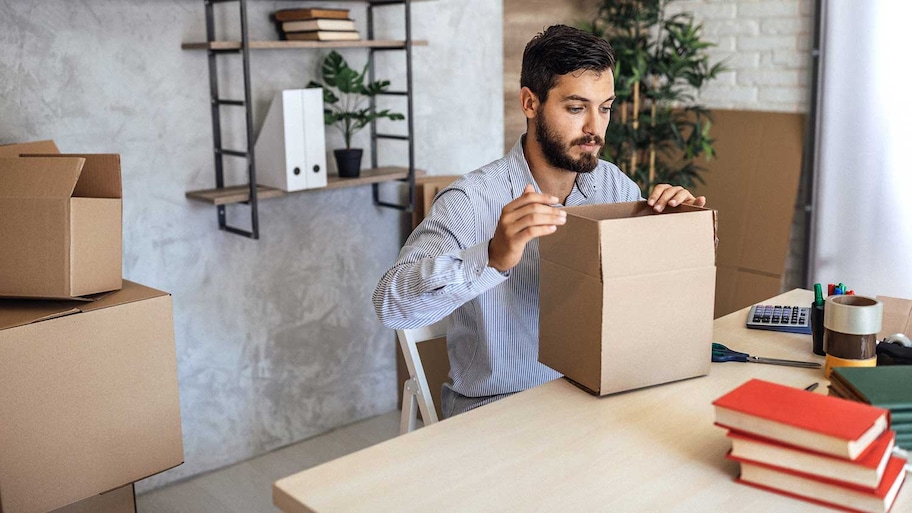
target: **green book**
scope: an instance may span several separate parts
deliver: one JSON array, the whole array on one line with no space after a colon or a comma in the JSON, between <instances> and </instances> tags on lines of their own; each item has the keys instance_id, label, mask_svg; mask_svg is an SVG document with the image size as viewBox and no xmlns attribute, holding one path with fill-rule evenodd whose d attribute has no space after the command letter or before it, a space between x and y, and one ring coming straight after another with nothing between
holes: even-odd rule
<instances>
[{"instance_id":1,"label":"green book","mask_svg":"<svg viewBox=\"0 0 912 513\"><path fill-rule=\"evenodd\" d=\"M898 424L891 424L891 429L895 431L898 434L908 434L912 435L912 423L902 423Z\"/></svg>"},{"instance_id":2,"label":"green book","mask_svg":"<svg viewBox=\"0 0 912 513\"><path fill-rule=\"evenodd\" d=\"M891 418L892 422L902 424L907 423L912 424L912 410L897 410L895 411L891 410Z\"/></svg>"},{"instance_id":3,"label":"green book","mask_svg":"<svg viewBox=\"0 0 912 513\"><path fill-rule=\"evenodd\" d=\"M891 420L893 410L907 410L912 411L912 366L902 365L865 367L837 367L833 369L833 375L830 381L839 380L856 399L877 406L891 410Z\"/></svg>"}]
</instances>

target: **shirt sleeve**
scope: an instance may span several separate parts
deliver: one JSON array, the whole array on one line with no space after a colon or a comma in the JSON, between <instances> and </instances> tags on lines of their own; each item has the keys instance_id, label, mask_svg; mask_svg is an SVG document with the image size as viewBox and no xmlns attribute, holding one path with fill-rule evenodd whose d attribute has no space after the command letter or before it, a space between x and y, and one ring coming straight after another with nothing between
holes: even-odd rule
<instances>
[{"instance_id":1,"label":"shirt sleeve","mask_svg":"<svg viewBox=\"0 0 912 513\"><path fill-rule=\"evenodd\" d=\"M446 189L436 200L428 216L419 225L405 243L394 266L382 277L374 292L373 301L379 319L388 327L398 329L419 327L431 324L445 317L461 305L506 280L508 275L488 266L488 240L479 235L481 223L476 217L476 210L469 196L460 189Z\"/></svg>"}]
</instances>

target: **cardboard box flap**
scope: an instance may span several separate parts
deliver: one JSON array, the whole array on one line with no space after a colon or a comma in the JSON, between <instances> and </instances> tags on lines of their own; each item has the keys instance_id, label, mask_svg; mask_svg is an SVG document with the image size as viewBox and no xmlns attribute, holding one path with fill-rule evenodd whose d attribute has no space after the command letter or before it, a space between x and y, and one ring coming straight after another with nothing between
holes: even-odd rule
<instances>
[{"instance_id":1,"label":"cardboard box flap","mask_svg":"<svg viewBox=\"0 0 912 513\"><path fill-rule=\"evenodd\" d=\"M69 301L11 300L0 300L0 331L7 329L77 313L79 313L79 302Z\"/></svg>"},{"instance_id":2,"label":"cardboard box flap","mask_svg":"<svg viewBox=\"0 0 912 513\"><path fill-rule=\"evenodd\" d=\"M566 268L572 269L597 279L601 279L598 239L598 224L585 217L577 215L571 215L571 211L584 213L589 209L603 205L591 205L578 207L566 207L568 214L567 225L557 229L554 233L538 239L540 248L541 259L551 262Z\"/></svg>"},{"instance_id":3,"label":"cardboard box flap","mask_svg":"<svg viewBox=\"0 0 912 513\"><path fill-rule=\"evenodd\" d=\"M689 206L670 207L660 214L655 212L643 201L634 202L567 207L568 224L553 234L541 239L540 245L547 245L546 258L555 263L601 279L614 277L657 273L715 265L715 212L709 209ZM683 223L671 216L707 216L703 221ZM673 248L676 250L655 252L653 248Z\"/></svg>"},{"instance_id":4,"label":"cardboard box flap","mask_svg":"<svg viewBox=\"0 0 912 513\"><path fill-rule=\"evenodd\" d=\"M0 158L0 198L67 198L72 195L85 162L85 158L55 158L46 156L30 158Z\"/></svg>"},{"instance_id":5,"label":"cardboard box flap","mask_svg":"<svg viewBox=\"0 0 912 513\"><path fill-rule=\"evenodd\" d=\"M170 295L169 293L155 289L127 280L123 280L123 286L121 290L100 294L93 297L97 298L93 302L79 304L78 307L81 311L86 312L129 303L157 297Z\"/></svg>"},{"instance_id":6,"label":"cardboard box flap","mask_svg":"<svg viewBox=\"0 0 912 513\"><path fill-rule=\"evenodd\" d=\"M91 301L78 300L68 301L22 300L15 299L7 300L0 300L0 330L21 326L73 314L98 310L109 307L116 306L151 298L168 295L168 293L125 280L123 280L123 289L116 291L103 293L91 296Z\"/></svg>"},{"instance_id":7,"label":"cardboard box flap","mask_svg":"<svg viewBox=\"0 0 912 513\"><path fill-rule=\"evenodd\" d=\"M23 154L23 157L84 158L85 163L72 195L76 197L107 198L122 199L122 187L120 161L120 154L61 154L55 155Z\"/></svg>"},{"instance_id":8,"label":"cardboard box flap","mask_svg":"<svg viewBox=\"0 0 912 513\"><path fill-rule=\"evenodd\" d=\"M52 140L44 140L32 142L19 143L0 145L0 157L17 157L24 153L58 154L59 150L56 145Z\"/></svg>"},{"instance_id":9,"label":"cardboard box flap","mask_svg":"<svg viewBox=\"0 0 912 513\"><path fill-rule=\"evenodd\" d=\"M715 265L715 235L713 225L713 211L706 209L687 206L667 208L661 213L656 213L642 201L637 210L624 219L607 218L600 222L600 250L604 264L602 268L603 279L623 276L657 274L671 271L711 266ZM703 216L703 221L680 223L676 216ZM657 252L656 248L668 248Z\"/></svg>"}]
</instances>

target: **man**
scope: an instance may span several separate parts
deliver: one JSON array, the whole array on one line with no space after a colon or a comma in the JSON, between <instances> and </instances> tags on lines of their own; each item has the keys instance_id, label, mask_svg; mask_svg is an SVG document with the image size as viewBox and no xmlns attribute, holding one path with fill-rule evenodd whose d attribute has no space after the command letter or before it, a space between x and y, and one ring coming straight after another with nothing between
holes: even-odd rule
<instances>
[{"instance_id":1,"label":"man","mask_svg":"<svg viewBox=\"0 0 912 513\"><path fill-rule=\"evenodd\" d=\"M506 156L464 176L439 193L428 216L409 237L394 266L381 278L373 297L379 319L393 329L425 326L450 315L447 343L453 385L445 385L441 405L445 417L457 414L508 395L560 377L559 373L538 362L538 237L547 236L566 223L566 213L555 207L642 200L638 186L614 165L598 159L614 98L614 53L607 41L568 26L554 25L530 40L524 52L521 75L520 104L527 118L527 132ZM684 203L703 207L706 198L696 198L684 188L657 185L646 201L657 211Z\"/></svg>"}]
</instances>

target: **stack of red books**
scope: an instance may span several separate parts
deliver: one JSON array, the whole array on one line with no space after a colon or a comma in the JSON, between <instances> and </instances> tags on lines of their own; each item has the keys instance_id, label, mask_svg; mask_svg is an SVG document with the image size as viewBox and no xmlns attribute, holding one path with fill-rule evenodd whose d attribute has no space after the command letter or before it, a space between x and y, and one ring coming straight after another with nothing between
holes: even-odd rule
<instances>
[{"instance_id":1,"label":"stack of red books","mask_svg":"<svg viewBox=\"0 0 912 513\"><path fill-rule=\"evenodd\" d=\"M741 470L738 482L827 506L854 511L883 513L890 509L904 481L904 460L892 455L896 435L890 428L889 410L760 380L752 379L714 401L716 424L727 429L732 448L727 457L739 462Z\"/></svg>"}]
</instances>

